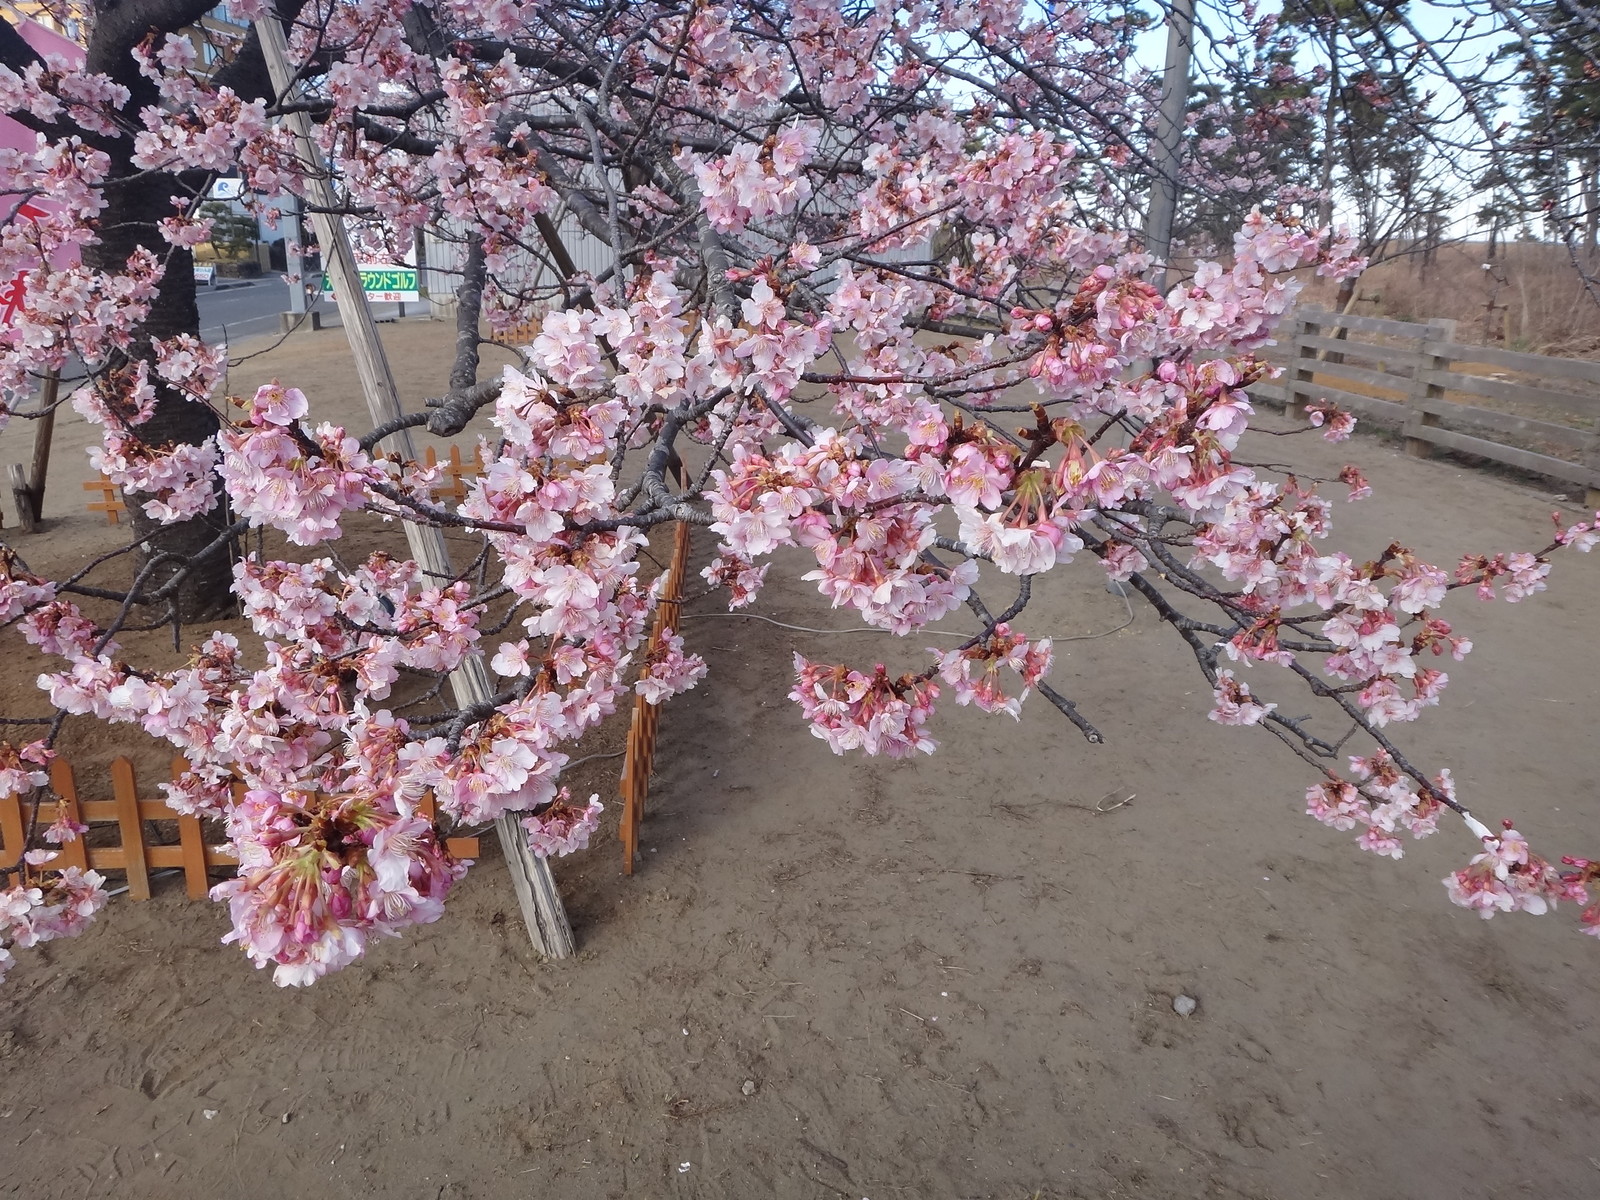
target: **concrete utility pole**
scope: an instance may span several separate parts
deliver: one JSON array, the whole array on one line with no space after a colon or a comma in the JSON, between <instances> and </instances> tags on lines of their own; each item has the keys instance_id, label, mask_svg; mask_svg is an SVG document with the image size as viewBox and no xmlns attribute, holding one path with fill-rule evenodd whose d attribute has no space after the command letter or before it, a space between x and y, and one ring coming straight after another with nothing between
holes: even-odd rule
<instances>
[{"instance_id":1,"label":"concrete utility pole","mask_svg":"<svg viewBox=\"0 0 1600 1200\"><path fill-rule=\"evenodd\" d=\"M305 272L303 201L298 197L293 195L290 199L293 207L284 213L287 225L285 242L286 256L286 272L291 278L289 293L289 313L294 316L303 316L308 310L307 287Z\"/></svg>"},{"instance_id":2,"label":"concrete utility pole","mask_svg":"<svg viewBox=\"0 0 1600 1200\"><path fill-rule=\"evenodd\" d=\"M1166 292L1167 271L1178 192L1179 154L1190 87L1189 73L1193 42L1194 0L1170 0L1167 27L1168 34L1162 96L1157 118L1156 139L1151 155L1155 172L1150 199L1145 236L1146 250L1157 260L1151 271L1151 283L1159 291Z\"/></svg>"},{"instance_id":3,"label":"concrete utility pole","mask_svg":"<svg viewBox=\"0 0 1600 1200\"><path fill-rule=\"evenodd\" d=\"M298 110L283 117L295 135L300 159L306 168L308 198L316 210L308 214L317 234L325 268L332 278L338 307L373 422L379 426L403 415L395 381L366 298L355 259L341 218L336 216L336 199L328 169L312 136L309 114ZM535 949L547 957L564 958L574 953L573 935L547 861L533 854L515 813L505 813L495 823L525 922ZM295 90L283 27L276 15L269 14L254 23L275 91L288 98ZM452 577L444 535L438 528L405 522L405 531L412 555L430 577L446 580ZM474 653L450 677L456 703L464 709L489 699L493 693L482 656ZM383 447L408 459L416 459L408 430L401 430L384 440Z\"/></svg>"}]
</instances>

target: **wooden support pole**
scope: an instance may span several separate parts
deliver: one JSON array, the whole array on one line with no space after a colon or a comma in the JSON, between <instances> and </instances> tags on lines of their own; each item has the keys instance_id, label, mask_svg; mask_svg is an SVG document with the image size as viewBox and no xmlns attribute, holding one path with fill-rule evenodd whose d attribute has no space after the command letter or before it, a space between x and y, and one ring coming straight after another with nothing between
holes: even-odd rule
<instances>
[{"instance_id":1,"label":"wooden support pole","mask_svg":"<svg viewBox=\"0 0 1600 1200\"><path fill-rule=\"evenodd\" d=\"M59 372L51 368L44 377L40 403L42 414L35 422L31 471L26 477L20 464L10 464L8 470L14 501L22 530L26 533L35 532L42 517L42 507L55 419L55 407L59 394Z\"/></svg>"},{"instance_id":2,"label":"wooden support pole","mask_svg":"<svg viewBox=\"0 0 1600 1200\"><path fill-rule=\"evenodd\" d=\"M7 465L7 473L20 528L25 533L31 534L36 531L38 522L33 500L22 464L13 462Z\"/></svg>"},{"instance_id":3,"label":"wooden support pole","mask_svg":"<svg viewBox=\"0 0 1600 1200\"><path fill-rule=\"evenodd\" d=\"M336 300L374 425L383 424L403 415L396 387L341 219L335 216L337 203L329 173L313 137L309 116L303 110L283 116L294 134L307 176L307 202L318 210L309 214L336 292ZM533 855L516 813L505 813L495 822L522 913L535 950L551 958L566 958L574 952L573 935L547 861ZM273 13L254 23L275 91L286 100L296 92L282 21ZM429 575L442 582L452 577L444 535L436 528L405 522L405 530L412 555ZM481 655L474 654L450 676L456 704L464 708L488 699L494 694ZM416 458L408 430L387 437L382 445L409 460Z\"/></svg>"},{"instance_id":4,"label":"wooden support pole","mask_svg":"<svg viewBox=\"0 0 1600 1200\"><path fill-rule=\"evenodd\" d=\"M40 406L43 412L36 423L31 468L28 484L33 501L34 517L36 521L42 518L42 508L54 427L56 406L59 397L60 379L58 370L50 369L44 377Z\"/></svg>"}]
</instances>

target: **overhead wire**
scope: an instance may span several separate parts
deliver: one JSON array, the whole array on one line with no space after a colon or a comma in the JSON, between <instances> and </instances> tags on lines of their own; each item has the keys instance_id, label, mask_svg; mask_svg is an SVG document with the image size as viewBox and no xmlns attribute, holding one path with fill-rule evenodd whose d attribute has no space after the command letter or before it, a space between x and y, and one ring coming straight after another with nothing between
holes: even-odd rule
<instances>
[{"instance_id":1,"label":"overhead wire","mask_svg":"<svg viewBox=\"0 0 1600 1200\"><path fill-rule=\"evenodd\" d=\"M890 631L875 627L817 628L788 623L757 613L736 612L684 613L681 620L716 618L740 618L757 620L792 631L825 635L865 633L885 634ZM1122 631L1133 624L1135 615L1129 595L1124 591L1117 593L1124 602L1128 617L1121 624L1109 630L1083 635L1049 635L1053 643L1102 639ZM955 631L925 629L917 631L919 635L951 637L967 639L974 634Z\"/></svg>"}]
</instances>

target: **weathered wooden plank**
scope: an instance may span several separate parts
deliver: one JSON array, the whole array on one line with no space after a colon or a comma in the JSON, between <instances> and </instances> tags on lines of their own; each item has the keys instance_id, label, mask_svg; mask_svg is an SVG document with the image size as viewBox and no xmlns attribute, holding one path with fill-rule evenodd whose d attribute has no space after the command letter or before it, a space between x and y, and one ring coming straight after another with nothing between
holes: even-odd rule
<instances>
[{"instance_id":1,"label":"weathered wooden plank","mask_svg":"<svg viewBox=\"0 0 1600 1200\"><path fill-rule=\"evenodd\" d=\"M1425 355L1416 371L1408 395L1411 405L1403 427L1406 453L1419 458L1431 457L1434 444L1416 431L1425 426L1439 425L1439 418L1424 407L1429 400L1443 401L1444 389L1427 377L1428 371L1441 371L1449 365L1446 359ZM1456 334L1456 322L1442 319L1431 323L1422 341L1453 342Z\"/></svg>"},{"instance_id":2,"label":"weathered wooden plank","mask_svg":"<svg viewBox=\"0 0 1600 1200\"><path fill-rule=\"evenodd\" d=\"M1384 346L1363 342L1318 335L1302 334L1296 340L1301 346L1338 352L1360 358L1379 362L1415 366L1419 363L1421 355L1415 348ZM1318 361L1313 369L1318 370L1336 365Z\"/></svg>"},{"instance_id":3,"label":"weathered wooden plank","mask_svg":"<svg viewBox=\"0 0 1600 1200\"><path fill-rule=\"evenodd\" d=\"M1430 398L1418 403L1423 411L1441 416L1445 427L1461 424L1469 424L1509 434L1538 438L1572 448L1582 450L1592 435L1587 431L1553 423L1465 405L1446 400Z\"/></svg>"},{"instance_id":4,"label":"weathered wooden plank","mask_svg":"<svg viewBox=\"0 0 1600 1200\"><path fill-rule=\"evenodd\" d=\"M88 819L81 811L81 804L78 798L73 770L65 760L58 757L50 765L51 788L57 796L66 816L81 824L88 824ZM85 870L91 865L87 854L85 841L81 838L62 846L61 866L75 866ZM56 819L53 811L50 820Z\"/></svg>"},{"instance_id":5,"label":"weathered wooden plank","mask_svg":"<svg viewBox=\"0 0 1600 1200\"><path fill-rule=\"evenodd\" d=\"M116 821L121 814L116 801L90 800L78 802L82 821L91 825Z\"/></svg>"},{"instance_id":6,"label":"weathered wooden plank","mask_svg":"<svg viewBox=\"0 0 1600 1200\"><path fill-rule=\"evenodd\" d=\"M1410 389L1414 378L1410 375L1402 376L1386 371L1355 366L1345 363L1317 362L1314 369L1317 374L1333 375L1349 381L1363 383L1393 391L1403 395Z\"/></svg>"},{"instance_id":7,"label":"weathered wooden plank","mask_svg":"<svg viewBox=\"0 0 1600 1200\"><path fill-rule=\"evenodd\" d=\"M178 822L180 835L181 863L185 876L186 895L192 900L205 899L209 893L209 880L207 872L206 853L202 823L197 817L190 815L179 815Z\"/></svg>"},{"instance_id":8,"label":"weathered wooden plank","mask_svg":"<svg viewBox=\"0 0 1600 1200\"><path fill-rule=\"evenodd\" d=\"M191 815L179 815L177 819L182 853L181 862L185 877L186 894L191 901L205 899L209 892L203 825L199 818ZM172 778L177 779L189 770L189 763L182 755L172 757L170 768Z\"/></svg>"},{"instance_id":9,"label":"weathered wooden plank","mask_svg":"<svg viewBox=\"0 0 1600 1200\"><path fill-rule=\"evenodd\" d=\"M1316 325L1345 328L1400 337L1419 337L1427 332L1427 324L1352 314L1342 314L1319 308L1306 307L1298 310L1303 320Z\"/></svg>"},{"instance_id":10,"label":"weathered wooden plank","mask_svg":"<svg viewBox=\"0 0 1600 1200\"><path fill-rule=\"evenodd\" d=\"M34 501L23 466L19 463L11 463L7 467L11 490L21 532L30 534L35 532L38 524Z\"/></svg>"},{"instance_id":11,"label":"weathered wooden plank","mask_svg":"<svg viewBox=\"0 0 1600 1200\"><path fill-rule=\"evenodd\" d=\"M1399 423L1404 421L1407 410L1405 405L1321 385L1297 382L1292 385L1287 403L1292 406L1325 399L1360 415Z\"/></svg>"},{"instance_id":12,"label":"weathered wooden plank","mask_svg":"<svg viewBox=\"0 0 1600 1200\"><path fill-rule=\"evenodd\" d=\"M1475 455L1531 472L1590 486L1600 486L1600 469L1524 450L1432 425L1408 432L1408 438L1415 437L1445 448Z\"/></svg>"},{"instance_id":13,"label":"weathered wooden plank","mask_svg":"<svg viewBox=\"0 0 1600 1200\"><path fill-rule=\"evenodd\" d=\"M118 815L117 820L122 841L123 858L122 869L126 872L129 898L136 901L149 900L150 892L142 829L142 820L133 765L129 759L119 756L111 765L112 788Z\"/></svg>"},{"instance_id":14,"label":"weathered wooden plank","mask_svg":"<svg viewBox=\"0 0 1600 1200\"><path fill-rule=\"evenodd\" d=\"M1464 345L1452 342L1437 342L1429 340L1423 347L1425 353L1460 363L1470 363L1499 366L1541 377L1568 379L1600 384L1600 361L1536 355L1489 347Z\"/></svg>"},{"instance_id":15,"label":"weathered wooden plank","mask_svg":"<svg viewBox=\"0 0 1600 1200\"><path fill-rule=\"evenodd\" d=\"M162 800L149 800L145 799L139 801L139 810L142 819L148 821L173 821L178 814Z\"/></svg>"},{"instance_id":16,"label":"weathered wooden plank","mask_svg":"<svg viewBox=\"0 0 1600 1200\"><path fill-rule=\"evenodd\" d=\"M1557 406L1571 411L1600 416L1600 393L1574 394L1512 381L1506 381L1443 370L1426 370L1422 373L1428 381L1448 390L1514 403L1524 403Z\"/></svg>"},{"instance_id":17,"label":"weathered wooden plank","mask_svg":"<svg viewBox=\"0 0 1600 1200\"><path fill-rule=\"evenodd\" d=\"M4 848L0 860L0 865L9 868L20 862L25 849L26 829L21 803L15 793L0 797L0 848Z\"/></svg>"}]
</instances>

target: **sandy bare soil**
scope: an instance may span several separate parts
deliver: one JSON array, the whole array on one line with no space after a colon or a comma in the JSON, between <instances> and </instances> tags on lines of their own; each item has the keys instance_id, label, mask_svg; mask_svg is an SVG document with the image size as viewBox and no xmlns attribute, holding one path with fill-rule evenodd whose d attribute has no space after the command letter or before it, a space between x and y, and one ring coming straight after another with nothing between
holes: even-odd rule
<instances>
[{"instance_id":1,"label":"sandy bare soil","mask_svg":"<svg viewBox=\"0 0 1600 1200\"><path fill-rule=\"evenodd\" d=\"M1019 723L945 706L934 731L949 752L908 763L834 758L787 702L791 653L919 663L926 640L800 633L725 615L686 623L714 677L667 708L640 873L624 879L614 837L557 866L582 951L559 965L533 959L493 845L437 925L391 943L307 992L280 991L219 939L226 915L167 881L150 904L115 903L86 937L22 953L0 1003L0 1194L34 1198L498 1197L1097 1198L1579 1197L1600 1185L1600 1005L1592 986L1600 950L1565 914L1484 921L1449 906L1438 880L1473 849L1457 825L1390 864L1302 815L1306 771L1264 733L1209 724L1209 693L1176 641L1143 614L1114 635L1060 643L1054 680L1108 735L1097 748L1035 701ZM1405 740L1429 761L1454 767L1463 797L1487 821L1510 815L1544 849L1594 852L1600 554L1559 563L1550 591L1516 607L1456 595L1447 614L1479 642L1445 699ZM1257 452L1331 474L1351 455L1366 463L1378 497L1339 509L1339 544L1366 558L1396 535L1436 559L1543 543L1551 497L1446 463L1417 463L1367 439L1345 448L1262 438ZM60 433L46 531L23 548L43 568L82 560L116 535L80 509L82 425L73 416ZM1028 630L1077 638L1116 628L1127 615L1089 564L1042 580ZM354 379L337 331L306 335L234 372L239 392L274 374L355 409ZM410 399L443 386L448 330L420 323L387 330ZM855 627L778 567L757 611L801 626ZM151 752L126 729L83 729L68 749L93 796L110 755ZM36 667L12 656L0 695L15 707ZM578 780L612 800L616 762L585 765ZM25 457L26 429L0 436L0 460ZM1094 806L1113 791L1137 798L1102 815ZM1192 1017L1173 1013L1177 993L1199 999Z\"/></svg>"}]
</instances>

